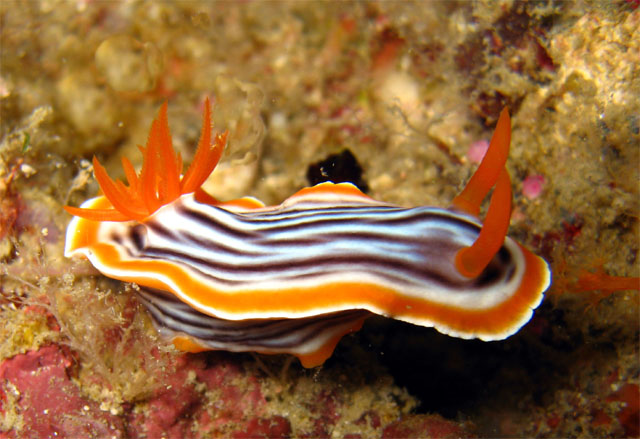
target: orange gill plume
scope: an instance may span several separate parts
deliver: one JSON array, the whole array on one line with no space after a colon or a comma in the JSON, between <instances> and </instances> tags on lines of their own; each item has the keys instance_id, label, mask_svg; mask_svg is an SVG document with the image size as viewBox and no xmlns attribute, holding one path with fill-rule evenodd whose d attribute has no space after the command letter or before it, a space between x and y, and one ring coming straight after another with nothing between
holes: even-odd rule
<instances>
[{"instance_id":1,"label":"orange gill plume","mask_svg":"<svg viewBox=\"0 0 640 439\"><path fill-rule=\"evenodd\" d=\"M164 205L170 203L182 195L197 191L217 165L226 143L228 132L217 133L213 142L211 132L211 116L209 99L205 100L201 135L194 158L186 173L181 178L182 158L173 148L167 117L167 102L162 105L158 117L152 124L146 147L139 146L143 156L143 165L139 175L135 171L130 161L123 156L122 163L128 186L120 181L114 181L95 157L93 158L94 174L105 196L114 209L86 209L68 206L63 207L70 214L94 221L116 221L143 220Z\"/></svg>"}]
</instances>

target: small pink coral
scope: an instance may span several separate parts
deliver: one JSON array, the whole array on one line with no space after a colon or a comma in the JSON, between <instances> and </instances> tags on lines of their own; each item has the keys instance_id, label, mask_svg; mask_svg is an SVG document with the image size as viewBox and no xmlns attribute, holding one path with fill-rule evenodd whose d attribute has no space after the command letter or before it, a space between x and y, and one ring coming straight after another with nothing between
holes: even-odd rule
<instances>
[{"instance_id":1,"label":"small pink coral","mask_svg":"<svg viewBox=\"0 0 640 439\"><path fill-rule=\"evenodd\" d=\"M471 144L468 151L466 155L469 160L473 163L480 163L487 151L489 146L489 141L485 140L480 140Z\"/></svg>"},{"instance_id":2,"label":"small pink coral","mask_svg":"<svg viewBox=\"0 0 640 439\"><path fill-rule=\"evenodd\" d=\"M522 192L525 197L532 200L538 197L542 192L545 181L544 177L541 175L533 175L527 177L523 182L523 187Z\"/></svg>"}]
</instances>

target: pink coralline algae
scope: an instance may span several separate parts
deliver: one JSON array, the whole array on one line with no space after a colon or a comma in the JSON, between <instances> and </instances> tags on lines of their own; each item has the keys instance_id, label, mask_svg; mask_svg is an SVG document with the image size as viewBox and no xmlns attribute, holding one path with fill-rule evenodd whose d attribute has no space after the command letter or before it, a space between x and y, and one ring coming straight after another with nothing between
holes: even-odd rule
<instances>
[{"instance_id":1,"label":"pink coralline algae","mask_svg":"<svg viewBox=\"0 0 640 439\"><path fill-rule=\"evenodd\" d=\"M412 415L391 424L385 428L382 435L383 439L402 438L408 439L419 438L438 438L442 439L467 437L468 438L476 436L467 431L460 425L452 421L447 420L438 415L433 414L431 415Z\"/></svg>"},{"instance_id":2,"label":"pink coralline algae","mask_svg":"<svg viewBox=\"0 0 640 439\"><path fill-rule=\"evenodd\" d=\"M148 399L145 409L133 412L128 416L129 437L134 438L163 437L169 439L210 437L221 436L260 437L265 434L269 434L272 423L270 419L265 420L261 419L266 402L261 392L258 379L247 375L237 363L225 360L224 355L216 356L215 364L207 364L205 358L212 358L207 356L186 354L177 358L176 372L166 377L164 386ZM279 429L275 428L272 433L277 437Z\"/></svg>"},{"instance_id":3,"label":"pink coralline algae","mask_svg":"<svg viewBox=\"0 0 640 439\"><path fill-rule=\"evenodd\" d=\"M489 141L485 140L479 140L470 145L469 149L467 152L467 158L473 163L480 163L484 157L489 147Z\"/></svg>"},{"instance_id":4,"label":"pink coralline algae","mask_svg":"<svg viewBox=\"0 0 640 439\"><path fill-rule=\"evenodd\" d=\"M0 413L6 420L14 419L12 430L0 432L0 438L47 438L51 437L66 438L90 437L95 438L122 438L124 429L122 422L119 418L100 410L98 404L81 396L80 390L69 378L68 371L74 361L68 353L56 345L51 345L5 360L0 366Z\"/></svg>"},{"instance_id":5,"label":"pink coralline algae","mask_svg":"<svg viewBox=\"0 0 640 439\"><path fill-rule=\"evenodd\" d=\"M290 422L285 418L277 415L270 418L255 418L248 422L246 426L242 429L233 433L232 436L235 439L252 439L265 438L273 439L286 438L290 437L291 429Z\"/></svg>"},{"instance_id":6,"label":"pink coralline algae","mask_svg":"<svg viewBox=\"0 0 640 439\"><path fill-rule=\"evenodd\" d=\"M0 432L0 439L28 438L78 438L83 437L116 439L125 437L134 438L194 438L222 436L235 438L288 437L291 431L290 421L280 416L265 416L264 409L266 402L261 392L257 379L247 376L239 366L223 359L214 365L207 365L201 356L185 355L177 358L176 372L167 376L165 385L140 406L141 410L130 410L120 418L100 409L99 403L83 397L81 391L70 379L69 372L75 361L68 351L54 344L4 361L0 366L0 416L9 430Z\"/></svg>"},{"instance_id":7,"label":"pink coralline algae","mask_svg":"<svg viewBox=\"0 0 640 439\"><path fill-rule=\"evenodd\" d=\"M525 197L532 200L538 197L541 193L543 189L545 181L544 177L541 175L533 175L525 178L522 184L522 192Z\"/></svg>"},{"instance_id":8,"label":"pink coralline algae","mask_svg":"<svg viewBox=\"0 0 640 439\"><path fill-rule=\"evenodd\" d=\"M68 349L56 345L52 345L5 360L0 366L0 419L7 430L0 432L0 439L35 438L118 438L140 439L144 438L189 439L224 437L239 439L257 438L329 437L340 423L345 403L337 389L323 390L313 396L312 402L302 403L301 409L312 422L304 427L293 425L291 419L284 415L275 414L269 408L261 381L231 357L222 353L184 354L173 358L162 378L163 385L144 399L123 404L124 412L118 416L100 408L100 403L84 397L81 389L70 378L76 361ZM435 415L411 415L385 427L377 410L366 410L354 424L369 432L376 431L384 437L439 437L470 436L463 426ZM345 437L360 439L367 435L349 432Z\"/></svg>"}]
</instances>

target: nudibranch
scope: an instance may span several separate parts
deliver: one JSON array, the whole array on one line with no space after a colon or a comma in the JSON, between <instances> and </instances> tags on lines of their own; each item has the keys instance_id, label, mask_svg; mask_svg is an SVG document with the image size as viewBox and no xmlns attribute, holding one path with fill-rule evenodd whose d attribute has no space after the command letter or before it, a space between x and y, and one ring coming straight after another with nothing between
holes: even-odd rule
<instances>
[{"instance_id":1,"label":"nudibranch","mask_svg":"<svg viewBox=\"0 0 640 439\"><path fill-rule=\"evenodd\" d=\"M438 330L453 337L498 340L514 334L531 318L551 280L547 262L506 236L511 212L511 182L505 166L510 142L510 120L506 108L501 114L489 148L477 171L449 209L434 207L405 208L371 199L350 183L324 183L302 189L277 206L267 206L251 196L223 203L199 188L214 169L226 143L227 133L212 135L209 101L205 105L200 139L193 162L183 176L181 156L173 150L165 103L153 123L146 146L140 148L145 158L139 175L125 157L122 161L128 185L112 179L94 157L94 174L104 194L85 202L79 207L65 207L74 216L67 229L65 256L85 256L103 275L139 285L139 293L160 332L170 338L179 349L194 352L205 350L252 351L263 353L287 353L297 356L306 368L323 364L343 336L360 328L367 317L377 314ZM480 204L494 187L484 224L478 218Z\"/></svg>"}]
</instances>

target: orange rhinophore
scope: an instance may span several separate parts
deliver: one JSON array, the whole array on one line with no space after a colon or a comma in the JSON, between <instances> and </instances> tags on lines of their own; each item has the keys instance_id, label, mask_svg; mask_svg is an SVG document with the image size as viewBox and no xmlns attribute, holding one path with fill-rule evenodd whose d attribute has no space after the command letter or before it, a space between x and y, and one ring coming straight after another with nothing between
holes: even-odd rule
<instances>
[{"instance_id":1,"label":"orange rhinophore","mask_svg":"<svg viewBox=\"0 0 640 439\"><path fill-rule=\"evenodd\" d=\"M463 190L453 201L452 206L477 217L482 202L491 188L495 185L495 189L490 201L489 209L479 236L471 246L461 249L456 256L456 267L460 273L471 278L476 277L483 271L500 248L507 234L511 213L511 185L510 178L505 166L509 151L511 134L509 113L506 107L501 113L488 150L479 167Z\"/></svg>"}]
</instances>

